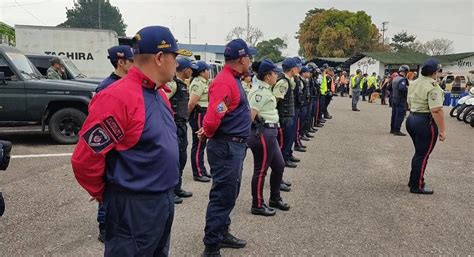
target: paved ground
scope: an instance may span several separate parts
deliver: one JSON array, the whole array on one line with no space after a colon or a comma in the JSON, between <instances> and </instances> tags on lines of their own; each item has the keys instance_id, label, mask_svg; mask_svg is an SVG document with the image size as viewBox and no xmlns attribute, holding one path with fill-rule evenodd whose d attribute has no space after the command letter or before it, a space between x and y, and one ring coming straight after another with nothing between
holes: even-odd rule
<instances>
[{"instance_id":1,"label":"paved ground","mask_svg":"<svg viewBox=\"0 0 474 257\"><path fill-rule=\"evenodd\" d=\"M310 151L296 155L303 160L298 168L286 170L285 177L293 183L293 191L282 196L293 206L290 212L278 212L275 217L258 217L250 214L250 186L252 155L248 152L240 198L233 216L233 233L248 240L248 246L241 250L223 250L224 256L389 255L474 255L474 166L472 162L473 128L447 117L447 141L436 146L427 169L427 181L435 190L434 196L421 196L408 193L407 182L413 146L409 137L393 137L388 132L389 109L376 104L360 103L361 113L351 113L349 98L338 98L329 106L334 118L316 134L316 138L307 144ZM69 157L17 158L12 160L9 170L0 174L0 185L7 200L7 213L0 221L0 256L48 255L63 256L102 256L103 246L97 241L96 204L88 202L88 195L77 184L71 171ZM192 181L189 164L185 172L184 187L196 195L177 207L173 229L171 255L176 256L197 256L201 251L205 211L210 184L204 184ZM56 145L47 137L39 133L7 132L1 127L0 138L13 140L15 156L37 154L70 153L74 147Z\"/></svg>"}]
</instances>

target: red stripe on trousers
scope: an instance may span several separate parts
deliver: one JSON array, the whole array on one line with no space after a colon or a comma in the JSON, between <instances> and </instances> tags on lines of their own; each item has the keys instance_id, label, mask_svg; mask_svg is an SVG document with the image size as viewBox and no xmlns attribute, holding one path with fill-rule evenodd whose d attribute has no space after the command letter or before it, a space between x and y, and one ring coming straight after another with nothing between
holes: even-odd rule
<instances>
[{"instance_id":1,"label":"red stripe on trousers","mask_svg":"<svg viewBox=\"0 0 474 257\"><path fill-rule=\"evenodd\" d=\"M297 121L297 129L296 134L297 132L296 138L296 142L297 146L301 147L299 146L303 145L301 144L300 135L300 118L298 118Z\"/></svg>"},{"instance_id":2,"label":"red stripe on trousers","mask_svg":"<svg viewBox=\"0 0 474 257\"><path fill-rule=\"evenodd\" d=\"M432 150L435 139L435 134L434 127L435 126L431 125L431 139L430 143L429 148L423 160L421 169L421 173L419 179L419 189L422 189L423 178L426 167L427 160Z\"/></svg>"},{"instance_id":3,"label":"red stripe on trousers","mask_svg":"<svg viewBox=\"0 0 474 257\"><path fill-rule=\"evenodd\" d=\"M319 99L318 102L316 104L316 108L315 121L317 125L319 122L318 123L319 119Z\"/></svg>"},{"instance_id":4,"label":"red stripe on trousers","mask_svg":"<svg viewBox=\"0 0 474 257\"><path fill-rule=\"evenodd\" d=\"M197 172L198 176L202 176L202 173L200 168L199 155L201 147L201 142L202 141L198 140L198 145L195 158L196 168L197 166ZM201 117L201 113L198 113L198 131L201 127L201 121L200 123Z\"/></svg>"},{"instance_id":5,"label":"red stripe on trousers","mask_svg":"<svg viewBox=\"0 0 474 257\"><path fill-rule=\"evenodd\" d=\"M263 192L264 175L266 167L267 155L267 147L265 141L265 139L263 133L262 133L261 137L260 137L262 145L263 151L263 158L260 173L258 178L257 187L257 204L260 209L262 206L263 199L262 190Z\"/></svg>"}]
</instances>

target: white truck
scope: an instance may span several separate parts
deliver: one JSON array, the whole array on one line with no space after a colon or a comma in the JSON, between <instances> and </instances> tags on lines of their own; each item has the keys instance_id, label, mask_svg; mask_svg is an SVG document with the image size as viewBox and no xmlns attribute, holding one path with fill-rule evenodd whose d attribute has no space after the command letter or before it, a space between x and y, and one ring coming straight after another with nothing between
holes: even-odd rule
<instances>
[{"instance_id":1,"label":"white truck","mask_svg":"<svg viewBox=\"0 0 474 257\"><path fill-rule=\"evenodd\" d=\"M72 60L82 73L90 77L104 78L110 74L113 69L107 57L107 49L120 43L116 32L111 30L72 28L53 27L45 26L15 25L16 47L26 54L33 55L44 54L48 55L65 56Z\"/></svg>"}]
</instances>

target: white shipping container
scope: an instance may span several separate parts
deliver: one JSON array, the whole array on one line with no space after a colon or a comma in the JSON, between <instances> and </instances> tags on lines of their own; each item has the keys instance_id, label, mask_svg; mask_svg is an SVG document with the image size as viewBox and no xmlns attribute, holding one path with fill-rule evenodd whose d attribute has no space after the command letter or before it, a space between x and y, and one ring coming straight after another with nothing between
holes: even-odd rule
<instances>
[{"instance_id":1,"label":"white shipping container","mask_svg":"<svg viewBox=\"0 0 474 257\"><path fill-rule=\"evenodd\" d=\"M19 25L15 25L16 47L26 54L41 54L65 56L72 60L82 73L90 77L105 77L109 75L113 69L107 57L107 49L111 47L119 44L117 32L110 30L68 28L41 26Z\"/></svg>"}]
</instances>

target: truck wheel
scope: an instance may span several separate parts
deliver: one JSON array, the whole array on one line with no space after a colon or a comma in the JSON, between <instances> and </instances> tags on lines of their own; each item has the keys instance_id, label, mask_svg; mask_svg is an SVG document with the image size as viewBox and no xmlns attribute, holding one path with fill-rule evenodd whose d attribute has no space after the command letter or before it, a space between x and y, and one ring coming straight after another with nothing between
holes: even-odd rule
<instances>
[{"instance_id":1,"label":"truck wheel","mask_svg":"<svg viewBox=\"0 0 474 257\"><path fill-rule=\"evenodd\" d=\"M467 107L469 107L468 105L464 104L458 109L458 111L456 117L458 121L462 121L463 120L464 112L465 111Z\"/></svg>"},{"instance_id":2,"label":"truck wheel","mask_svg":"<svg viewBox=\"0 0 474 257\"><path fill-rule=\"evenodd\" d=\"M471 119L474 114L474 106L469 106L465 111L463 118L463 120L465 123L469 124Z\"/></svg>"},{"instance_id":3,"label":"truck wheel","mask_svg":"<svg viewBox=\"0 0 474 257\"><path fill-rule=\"evenodd\" d=\"M451 109L450 114L451 117L456 117L459 109L461 106L460 104L459 104L455 106Z\"/></svg>"},{"instance_id":4,"label":"truck wheel","mask_svg":"<svg viewBox=\"0 0 474 257\"><path fill-rule=\"evenodd\" d=\"M52 115L49 121L48 129L51 136L53 140L61 144L73 144L77 143L79 136L79 132L86 118L86 114L77 109L73 108L65 108L59 110Z\"/></svg>"},{"instance_id":5,"label":"truck wheel","mask_svg":"<svg viewBox=\"0 0 474 257\"><path fill-rule=\"evenodd\" d=\"M471 116L470 124L472 128L473 126L474 128L474 117Z\"/></svg>"}]
</instances>

